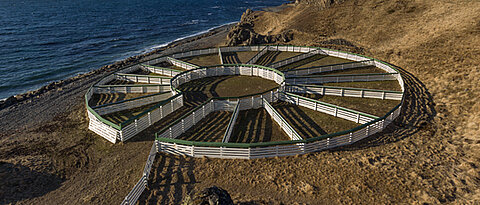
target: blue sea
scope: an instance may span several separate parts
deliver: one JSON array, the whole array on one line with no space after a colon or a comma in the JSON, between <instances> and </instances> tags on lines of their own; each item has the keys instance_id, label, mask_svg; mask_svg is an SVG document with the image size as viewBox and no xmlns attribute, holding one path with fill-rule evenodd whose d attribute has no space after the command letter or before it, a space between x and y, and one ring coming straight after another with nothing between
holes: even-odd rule
<instances>
[{"instance_id":1,"label":"blue sea","mask_svg":"<svg viewBox=\"0 0 480 205\"><path fill-rule=\"evenodd\" d=\"M165 45L169 42L206 31L212 28L239 20L242 13L248 8L256 10L266 7L277 6L288 1L284 0L253 0L249 1L235 0L225 0L221 1L209 0L156 0L80 0L76 1L58 0L0 0L0 99L35 89L54 81L60 80L93 70L100 67L131 56L147 52Z\"/></svg>"}]
</instances>

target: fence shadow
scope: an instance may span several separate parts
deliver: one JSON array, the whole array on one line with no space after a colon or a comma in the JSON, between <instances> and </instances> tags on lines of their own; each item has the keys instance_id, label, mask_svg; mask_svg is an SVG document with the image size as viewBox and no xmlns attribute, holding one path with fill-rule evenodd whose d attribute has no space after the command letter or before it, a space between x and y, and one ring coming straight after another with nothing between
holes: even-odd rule
<instances>
[{"instance_id":1,"label":"fence shadow","mask_svg":"<svg viewBox=\"0 0 480 205\"><path fill-rule=\"evenodd\" d=\"M139 198L138 204L180 204L185 196L187 194L193 190L194 186L197 182L194 172L195 162L194 158L190 157L172 155L168 154L158 153L149 178L147 187Z\"/></svg>"},{"instance_id":2,"label":"fence shadow","mask_svg":"<svg viewBox=\"0 0 480 205\"><path fill-rule=\"evenodd\" d=\"M290 125L297 131L300 136L318 136L323 135L328 133L324 130L309 116L297 106L293 104L286 102L280 102L272 104L275 108Z\"/></svg>"},{"instance_id":3,"label":"fence shadow","mask_svg":"<svg viewBox=\"0 0 480 205\"><path fill-rule=\"evenodd\" d=\"M401 72L405 87L404 100L400 116L384 130L374 135L370 136L351 145L340 147L332 150L351 150L366 149L364 148L379 146L399 141L416 133L422 129L426 130L431 129L430 125L436 113L432 96L424 84L417 78L407 71L397 66L393 66Z\"/></svg>"},{"instance_id":4,"label":"fence shadow","mask_svg":"<svg viewBox=\"0 0 480 205\"><path fill-rule=\"evenodd\" d=\"M33 170L28 167L9 163L0 161L0 183L3 185L0 185L0 204L14 204L22 200L29 199L42 196L54 190L59 188L64 180L60 177L56 175L48 173L40 172Z\"/></svg>"},{"instance_id":5,"label":"fence shadow","mask_svg":"<svg viewBox=\"0 0 480 205\"><path fill-rule=\"evenodd\" d=\"M227 53L223 53L224 61L225 64L238 64L242 63L239 58L237 53L233 52L229 52Z\"/></svg>"}]
</instances>

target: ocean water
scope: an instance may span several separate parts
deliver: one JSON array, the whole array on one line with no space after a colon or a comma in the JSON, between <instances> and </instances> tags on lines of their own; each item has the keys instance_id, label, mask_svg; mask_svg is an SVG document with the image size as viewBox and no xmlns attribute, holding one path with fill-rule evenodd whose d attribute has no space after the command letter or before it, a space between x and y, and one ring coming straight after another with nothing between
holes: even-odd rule
<instances>
[{"instance_id":1,"label":"ocean water","mask_svg":"<svg viewBox=\"0 0 480 205\"><path fill-rule=\"evenodd\" d=\"M13 95L36 89L51 82L67 78L80 73L84 73L100 67L131 56L147 52L180 38L203 32L211 28L233 22L238 21L242 13L248 8L258 10L265 7L276 6L288 1L285 0L225 0L221 1L209 0L115 0L81 0L77 1L57 0L0 0L0 100Z\"/></svg>"}]
</instances>

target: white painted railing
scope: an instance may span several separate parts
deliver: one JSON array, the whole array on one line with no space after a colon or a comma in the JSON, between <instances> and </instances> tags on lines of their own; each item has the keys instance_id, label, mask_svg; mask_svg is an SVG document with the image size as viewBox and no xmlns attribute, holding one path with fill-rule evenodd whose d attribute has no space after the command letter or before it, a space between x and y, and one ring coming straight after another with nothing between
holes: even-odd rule
<instances>
[{"instance_id":1,"label":"white painted railing","mask_svg":"<svg viewBox=\"0 0 480 205\"><path fill-rule=\"evenodd\" d=\"M136 204L137 201L146 187L147 186L147 182L150 174L151 169L155 159L156 153L157 155L156 143L154 142L151 149L149 154L147 160L143 173L142 177L140 179L135 185L134 187L124 199L121 204L123 205L127 205Z\"/></svg>"},{"instance_id":2,"label":"white painted railing","mask_svg":"<svg viewBox=\"0 0 480 205\"><path fill-rule=\"evenodd\" d=\"M396 80L396 76L400 74L397 73L374 73L370 74L354 74L334 75L330 75L310 76L294 77L286 78L286 83L293 84L315 84L328 83L351 82L362 82L383 81Z\"/></svg>"},{"instance_id":3,"label":"white painted railing","mask_svg":"<svg viewBox=\"0 0 480 205\"><path fill-rule=\"evenodd\" d=\"M291 140L301 140L303 139L289 123L276 111L274 107L270 105L271 104L267 101L263 99L264 107L267 112L274 121L278 124Z\"/></svg>"},{"instance_id":4,"label":"white painted railing","mask_svg":"<svg viewBox=\"0 0 480 205\"><path fill-rule=\"evenodd\" d=\"M143 69L152 73L160 74L161 75L170 76L172 77L179 74L184 71L172 69L155 66L147 65L142 64L142 69Z\"/></svg>"},{"instance_id":5,"label":"white painted railing","mask_svg":"<svg viewBox=\"0 0 480 205\"><path fill-rule=\"evenodd\" d=\"M231 118L227 127L227 129L222 140L223 143L228 143L228 141L229 141L234 128L235 123L237 118L240 111L239 107L241 102L239 101L237 101L236 105Z\"/></svg>"},{"instance_id":6,"label":"white painted railing","mask_svg":"<svg viewBox=\"0 0 480 205\"><path fill-rule=\"evenodd\" d=\"M305 68L295 69L288 70L284 72L287 77L295 76L308 75L321 73L334 71L345 70L355 68L359 68L363 67L374 66L375 62L372 60L365 60L367 61L353 62L327 65L323 66L317 66Z\"/></svg>"},{"instance_id":7,"label":"white painted railing","mask_svg":"<svg viewBox=\"0 0 480 205\"><path fill-rule=\"evenodd\" d=\"M119 137L121 141L125 141L131 138L152 125L178 109L183 106L183 95L181 94L174 97L168 102L162 105L157 106L149 109L138 115L134 118L132 118L122 123L121 124L121 130L119 133Z\"/></svg>"},{"instance_id":8,"label":"white painted railing","mask_svg":"<svg viewBox=\"0 0 480 205\"><path fill-rule=\"evenodd\" d=\"M248 64L255 64L258 60L259 59L266 53L268 52L268 46L264 46L261 50L249 60L245 63Z\"/></svg>"},{"instance_id":9,"label":"white painted railing","mask_svg":"<svg viewBox=\"0 0 480 205\"><path fill-rule=\"evenodd\" d=\"M218 53L220 61L220 64L224 64L224 59L223 61L222 53L220 48L218 48Z\"/></svg>"},{"instance_id":10,"label":"white painted railing","mask_svg":"<svg viewBox=\"0 0 480 205\"><path fill-rule=\"evenodd\" d=\"M293 57L278 61L279 62L272 63L266 66L277 69L279 68L295 62L311 57L318 54L325 54L320 50L313 50L307 53L303 53Z\"/></svg>"},{"instance_id":11,"label":"white painted railing","mask_svg":"<svg viewBox=\"0 0 480 205\"><path fill-rule=\"evenodd\" d=\"M142 85L136 84L138 85L127 84L125 85L96 85L92 87L93 94L94 93L151 93L166 92L171 91L171 89L169 85L148 84Z\"/></svg>"},{"instance_id":12,"label":"white painted railing","mask_svg":"<svg viewBox=\"0 0 480 205\"><path fill-rule=\"evenodd\" d=\"M166 92L162 93L159 93L151 95L139 97L107 104L99 105L101 106L91 107L100 115L104 115L116 112L135 108L155 103L166 100L172 96L171 92Z\"/></svg>"},{"instance_id":13,"label":"white painted railing","mask_svg":"<svg viewBox=\"0 0 480 205\"><path fill-rule=\"evenodd\" d=\"M363 124L370 122L377 118L376 116L335 105L308 98L290 93L279 93L280 100L311 109L317 111L337 117L358 123Z\"/></svg>"},{"instance_id":14,"label":"white painted railing","mask_svg":"<svg viewBox=\"0 0 480 205\"><path fill-rule=\"evenodd\" d=\"M172 65L183 68L187 70L196 69L194 68L199 68L199 66L183 61L170 57L167 57L168 60Z\"/></svg>"},{"instance_id":15,"label":"white painted railing","mask_svg":"<svg viewBox=\"0 0 480 205\"><path fill-rule=\"evenodd\" d=\"M114 76L115 76L117 80L130 81L128 82L141 83L154 84L169 85L170 83L170 77L159 76L145 75L129 74L119 73L115 73Z\"/></svg>"},{"instance_id":16,"label":"white painted railing","mask_svg":"<svg viewBox=\"0 0 480 205\"><path fill-rule=\"evenodd\" d=\"M232 65L226 64L226 65L201 68L196 69L183 73L171 79L171 83L172 87L176 89L181 85L190 81L202 78L215 76L236 75L255 76L274 81L279 85L283 85L284 81L284 77L282 73L276 70L266 67L254 65ZM177 94L180 91L176 90Z\"/></svg>"},{"instance_id":17,"label":"white painted railing","mask_svg":"<svg viewBox=\"0 0 480 205\"><path fill-rule=\"evenodd\" d=\"M380 90L357 88L341 87L337 87L314 85L289 85L291 84L285 86L285 92L298 93L314 94L325 95L338 96L345 97L349 97L370 98L392 100L402 100L403 92L397 91Z\"/></svg>"}]
</instances>

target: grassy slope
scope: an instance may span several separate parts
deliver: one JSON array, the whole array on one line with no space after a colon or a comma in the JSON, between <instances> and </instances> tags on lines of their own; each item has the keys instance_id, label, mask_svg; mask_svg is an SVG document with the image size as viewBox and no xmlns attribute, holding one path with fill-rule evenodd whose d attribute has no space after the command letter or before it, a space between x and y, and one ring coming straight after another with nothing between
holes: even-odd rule
<instances>
[{"instance_id":1,"label":"grassy slope","mask_svg":"<svg viewBox=\"0 0 480 205\"><path fill-rule=\"evenodd\" d=\"M206 186L217 185L227 189L237 202L253 201L279 203L359 203L372 204L395 203L432 203L451 202L462 203L480 200L480 167L479 136L480 104L477 100L480 93L480 88L474 84L480 80L479 58L480 46L480 3L476 1L412 1L406 0L384 1L351 0L324 10L309 5L300 5L277 13L259 12L258 20L255 24L257 32L275 34L285 30L292 30L295 34L292 44L327 46L321 42L333 39L345 39L364 49L366 55L378 58L399 66L409 72L404 74L407 84L407 97L403 115L388 132L348 147L333 151L316 153L305 156L243 161L245 160L188 159L160 155L159 166L167 159L179 164L187 162L192 165L188 170L178 170L170 176L174 178L182 173L190 173L189 177L196 183L192 187L191 180L175 182L175 186L185 190L200 189ZM185 195L185 191L173 192L161 188L158 192L145 192L148 196L173 202ZM348 45L335 47L349 50Z\"/></svg>"}]
</instances>

